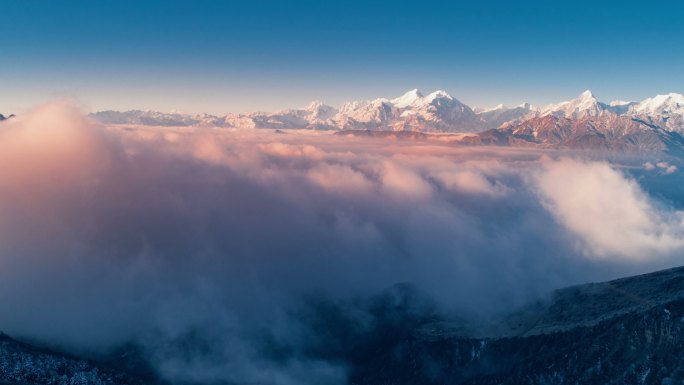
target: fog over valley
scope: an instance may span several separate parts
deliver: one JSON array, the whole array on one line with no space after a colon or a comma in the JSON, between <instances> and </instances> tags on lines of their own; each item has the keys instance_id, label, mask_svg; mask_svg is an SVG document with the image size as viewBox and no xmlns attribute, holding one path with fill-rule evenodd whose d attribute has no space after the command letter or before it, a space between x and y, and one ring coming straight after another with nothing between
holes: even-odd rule
<instances>
[{"instance_id":1,"label":"fog over valley","mask_svg":"<svg viewBox=\"0 0 684 385\"><path fill-rule=\"evenodd\" d=\"M352 364L345 359L345 340L375 332L396 317L437 320L458 324L464 336L491 337L501 333L493 325L509 314L548 297L555 288L600 281L681 265L684 248L684 197L681 159L663 152L654 155L511 147L466 146L447 135L430 135L423 139L351 136L311 130L264 130L203 127L164 127L98 123L71 103L57 100L0 122L0 322L0 329L11 336L86 357L99 357L131 344L162 379L179 383L346 383Z\"/></svg>"}]
</instances>

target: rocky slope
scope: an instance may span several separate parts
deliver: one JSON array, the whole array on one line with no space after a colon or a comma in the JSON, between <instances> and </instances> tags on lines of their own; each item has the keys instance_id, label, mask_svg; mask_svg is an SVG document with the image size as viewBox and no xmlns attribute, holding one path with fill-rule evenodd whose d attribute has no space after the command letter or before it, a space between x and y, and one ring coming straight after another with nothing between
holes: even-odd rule
<instances>
[{"instance_id":1,"label":"rocky slope","mask_svg":"<svg viewBox=\"0 0 684 385\"><path fill-rule=\"evenodd\" d=\"M652 152L667 152L680 155L684 152L684 139L679 133L667 130L655 124L652 120L637 116L623 116L610 113L606 113L595 116L589 115L574 119L552 115L532 118L522 122L505 124L501 128L489 130L465 138L460 142L465 144L574 149L645 153Z\"/></svg>"},{"instance_id":2,"label":"rocky slope","mask_svg":"<svg viewBox=\"0 0 684 385\"><path fill-rule=\"evenodd\" d=\"M395 338L379 342L368 349L377 353L362 357L366 361L356 367L352 375L352 383L357 384L550 384L679 384L684 382L684 268L680 268L603 283L577 286L557 291L550 300L536 304L525 311L514 314L501 321L499 330L491 330L489 336L469 337L459 328L454 328L443 322L419 322L409 330L398 330Z\"/></svg>"}]
</instances>

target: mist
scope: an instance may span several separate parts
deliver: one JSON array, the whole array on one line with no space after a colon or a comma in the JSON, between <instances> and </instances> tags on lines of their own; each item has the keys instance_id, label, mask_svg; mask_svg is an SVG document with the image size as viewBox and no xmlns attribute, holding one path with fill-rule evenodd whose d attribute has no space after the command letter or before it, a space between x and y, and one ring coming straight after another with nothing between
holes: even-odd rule
<instances>
[{"instance_id":1,"label":"mist","mask_svg":"<svg viewBox=\"0 0 684 385\"><path fill-rule=\"evenodd\" d=\"M422 294L410 310L467 320L488 319L512 311L563 286L619 277L683 264L684 220L681 166L676 160L663 158L609 160L593 154L523 149L455 146L445 136L424 141L343 137L324 132L182 128L103 126L91 121L74 104L59 100L0 123L0 331L78 352L103 353L127 343L139 344L161 377L172 382L213 382L294 384L346 383L348 362L319 352L339 340L337 326L315 318L323 303L342 310L348 328L363 331L378 325L372 302L407 285Z\"/></svg>"}]
</instances>

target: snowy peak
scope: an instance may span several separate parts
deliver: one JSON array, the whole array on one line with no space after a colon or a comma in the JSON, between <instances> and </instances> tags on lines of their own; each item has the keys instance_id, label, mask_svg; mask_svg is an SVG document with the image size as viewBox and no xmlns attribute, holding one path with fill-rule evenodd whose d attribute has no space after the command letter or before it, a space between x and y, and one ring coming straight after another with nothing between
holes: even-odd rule
<instances>
[{"instance_id":1,"label":"snowy peak","mask_svg":"<svg viewBox=\"0 0 684 385\"><path fill-rule=\"evenodd\" d=\"M423 99L423 95L418 89L414 89L407 92L401 96L390 101L395 107L400 108L405 108Z\"/></svg>"},{"instance_id":2,"label":"snowy peak","mask_svg":"<svg viewBox=\"0 0 684 385\"><path fill-rule=\"evenodd\" d=\"M619 100L614 100L609 103L609 106L614 107L621 107L630 105L634 104L638 104L637 103L629 101Z\"/></svg>"},{"instance_id":3,"label":"snowy peak","mask_svg":"<svg viewBox=\"0 0 684 385\"><path fill-rule=\"evenodd\" d=\"M424 99L431 101L432 101L436 99L442 99L455 100L450 94L445 91L441 90L437 90L430 94Z\"/></svg>"},{"instance_id":4,"label":"snowy peak","mask_svg":"<svg viewBox=\"0 0 684 385\"><path fill-rule=\"evenodd\" d=\"M536 113L529 103L523 103L515 107L510 108L502 104L500 104L492 108L479 110L477 114L484 129L488 129L497 128L508 122L517 122L534 116Z\"/></svg>"},{"instance_id":5,"label":"snowy peak","mask_svg":"<svg viewBox=\"0 0 684 385\"><path fill-rule=\"evenodd\" d=\"M599 116L605 111L607 111L606 104L600 103L590 90L584 90L577 98L556 104L552 104L544 108L541 113L542 116L551 115L572 118L578 118L590 116Z\"/></svg>"},{"instance_id":6,"label":"snowy peak","mask_svg":"<svg viewBox=\"0 0 684 385\"><path fill-rule=\"evenodd\" d=\"M412 131L444 131L448 132L467 131L474 131L482 128L474 113L469 107L455 99L445 91L437 90L425 96L417 89L413 89L396 98L391 99L379 98L372 101L358 101L348 102L344 104L334 119L342 129L364 129Z\"/></svg>"},{"instance_id":7,"label":"snowy peak","mask_svg":"<svg viewBox=\"0 0 684 385\"><path fill-rule=\"evenodd\" d=\"M627 114L634 105L639 104L636 102L618 100L614 100L609 103L606 107L608 110L618 115L622 115Z\"/></svg>"},{"instance_id":8,"label":"snowy peak","mask_svg":"<svg viewBox=\"0 0 684 385\"><path fill-rule=\"evenodd\" d=\"M536 109L529 103L525 102L518 105L514 107L509 107L503 104L499 104L493 107L485 108L478 107L473 110L479 114L500 113L512 110L520 110L533 111Z\"/></svg>"},{"instance_id":9,"label":"snowy peak","mask_svg":"<svg viewBox=\"0 0 684 385\"><path fill-rule=\"evenodd\" d=\"M389 100L389 102L395 107L399 109L427 105L439 99L451 100L455 100L452 96L445 91L439 90L433 92L425 96L417 89L414 89L407 92L400 97ZM385 101L385 99L377 99L381 100Z\"/></svg>"},{"instance_id":10,"label":"snowy peak","mask_svg":"<svg viewBox=\"0 0 684 385\"><path fill-rule=\"evenodd\" d=\"M673 113L684 114L684 96L677 93L670 93L663 95L657 95L654 97L646 99L634 106L632 112L636 114L659 115L668 115Z\"/></svg>"},{"instance_id":11,"label":"snowy peak","mask_svg":"<svg viewBox=\"0 0 684 385\"><path fill-rule=\"evenodd\" d=\"M596 100L596 99L592 91L590 90L586 90L582 92L577 99L583 100L585 101Z\"/></svg>"},{"instance_id":12,"label":"snowy peak","mask_svg":"<svg viewBox=\"0 0 684 385\"><path fill-rule=\"evenodd\" d=\"M503 111L508 109L508 107L503 104L499 104L494 107L488 108L478 108L473 110L477 112L478 113L486 113L498 111Z\"/></svg>"},{"instance_id":13,"label":"snowy peak","mask_svg":"<svg viewBox=\"0 0 684 385\"><path fill-rule=\"evenodd\" d=\"M333 118L338 111L337 109L331 106L327 105L320 101L316 100L311 102L308 106L304 108L304 111L308 113L310 120L318 122L327 120Z\"/></svg>"},{"instance_id":14,"label":"snowy peak","mask_svg":"<svg viewBox=\"0 0 684 385\"><path fill-rule=\"evenodd\" d=\"M325 107L325 105L322 101L318 100L315 100L311 102L303 109L310 111L315 111L321 108L321 107Z\"/></svg>"},{"instance_id":15,"label":"snowy peak","mask_svg":"<svg viewBox=\"0 0 684 385\"><path fill-rule=\"evenodd\" d=\"M493 108L474 110L445 91L438 90L425 95L417 89L413 89L398 97L351 101L343 104L339 110L320 101L313 101L305 107L274 112L259 112L214 116L205 114L191 115L174 112L164 113L149 111L103 111L91 114L103 123L172 126L205 126L222 127L296 129L346 129L436 132L477 132L523 122L538 117L551 117L578 120L586 118L597 121L604 118L607 122L616 123L614 117L623 117L637 120L650 126L684 134L684 96L677 93L658 95L639 102L613 101L609 103L600 102L590 90L586 90L573 99L541 108L536 108L527 103L511 108L501 104ZM532 121L537 125L548 121Z\"/></svg>"},{"instance_id":16,"label":"snowy peak","mask_svg":"<svg viewBox=\"0 0 684 385\"><path fill-rule=\"evenodd\" d=\"M496 129L484 131L473 137L465 138L464 142L470 144L501 145L505 146L572 149L609 151L633 153L661 153L665 152L675 155L684 154L684 139L678 134L664 130L642 120L630 116L609 113L598 116L587 116L580 118L568 118L554 115L538 116L519 122L509 122Z\"/></svg>"},{"instance_id":17,"label":"snowy peak","mask_svg":"<svg viewBox=\"0 0 684 385\"><path fill-rule=\"evenodd\" d=\"M684 135L684 96L677 93L671 93L663 95L658 95L654 97L646 99L637 104L631 106L627 113L631 115L637 116L651 124L659 126L669 131L674 131Z\"/></svg>"}]
</instances>

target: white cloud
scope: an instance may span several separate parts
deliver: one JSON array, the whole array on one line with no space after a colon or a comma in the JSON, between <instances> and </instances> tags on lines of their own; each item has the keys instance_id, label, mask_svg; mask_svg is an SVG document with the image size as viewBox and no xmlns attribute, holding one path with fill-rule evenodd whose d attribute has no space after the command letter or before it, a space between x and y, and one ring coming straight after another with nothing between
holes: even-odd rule
<instances>
[{"instance_id":1,"label":"white cloud","mask_svg":"<svg viewBox=\"0 0 684 385\"><path fill-rule=\"evenodd\" d=\"M647 171L660 170L663 174L668 175L673 173L678 170L677 166L673 165L668 162L662 161L654 163L650 162L645 162L642 167Z\"/></svg>"},{"instance_id":2,"label":"white cloud","mask_svg":"<svg viewBox=\"0 0 684 385\"><path fill-rule=\"evenodd\" d=\"M458 170L456 171L443 171L435 173L433 176L443 184L446 188L450 190L463 192L471 194L495 197L503 197L510 191L507 187L499 182L492 182L483 175L475 170Z\"/></svg>"},{"instance_id":3,"label":"white cloud","mask_svg":"<svg viewBox=\"0 0 684 385\"><path fill-rule=\"evenodd\" d=\"M663 170L663 173L667 174L671 174L677 171L677 167L676 166L664 161L661 161L656 164L657 167Z\"/></svg>"},{"instance_id":4,"label":"white cloud","mask_svg":"<svg viewBox=\"0 0 684 385\"><path fill-rule=\"evenodd\" d=\"M646 195L636 182L603 162L544 161L536 151L454 147L445 142L423 143L347 138L312 131L278 136L270 131L135 127L129 130L94 125L67 103L54 103L0 124L0 301L10 312L0 312L0 330L78 349L105 349L134 339L145 346L167 376L218 382L246 381L291 383L344 381L344 367L300 353L329 338L297 315L314 299L335 304L359 304L398 282L410 282L435 300L442 311L465 317L508 310L559 286L593 280L674 263L681 254L681 214ZM190 334L201 342L203 354L189 357L163 348ZM287 362L269 359L267 340L293 355ZM349 310L364 325L373 323L369 310L361 307ZM666 172L674 165L654 163L653 168ZM577 239L583 247L583 256L574 246Z\"/></svg>"},{"instance_id":5,"label":"white cloud","mask_svg":"<svg viewBox=\"0 0 684 385\"><path fill-rule=\"evenodd\" d=\"M384 192L387 196L399 199L418 200L428 199L432 194L432 187L422 178L420 174L413 170L402 165L391 159L385 159L382 164L382 184Z\"/></svg>"},{"instance_id":6,"label":"white cloud","mask_svg":"<svg viewBox=\"0 0 684 385\"><path fill-rule=\"evenodd\" d=\"M536 179L541 194L547 207L560 222L580 238L586 247L586 253L591 256L604 257L618 257L636 260L647 260L682 249L684 245L684 228L682 224L683 212L676 211L666 212L660 211L639 185L606 163L580 161L568 159L557 161L547 161L542 172L538 174ZM668 169L665 164L657 167Z\"/></svg>"},{"instance_id":7,"label":"white cloud","mask_svg":"<svg viewBox=\"0 0 684 385\"><path fill-rule=\"evenodd\" d=\"M367 194L373 191L375 187L373 183L369 180L361 173L345 165L323 163L313 167L307 171L307 176L315 183L332 193L343 194Z\"/></svg>"}]
</instances>

